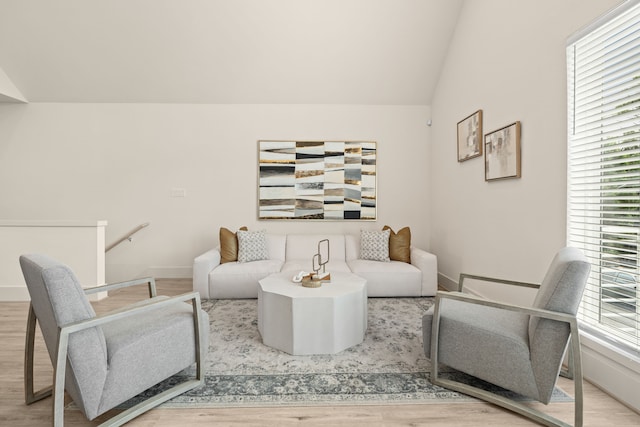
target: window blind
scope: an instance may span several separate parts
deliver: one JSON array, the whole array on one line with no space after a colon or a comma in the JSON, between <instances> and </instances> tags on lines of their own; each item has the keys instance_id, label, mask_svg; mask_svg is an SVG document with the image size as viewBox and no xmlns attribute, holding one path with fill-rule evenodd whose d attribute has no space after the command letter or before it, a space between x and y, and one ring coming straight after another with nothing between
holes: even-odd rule
<instances>
[{"instance_id":1,"label":"window blind","mask_svg":"<svg viewBox=\"0 0 640 427\"><path fill-rule=\"evenodd\" d=\"M640 354L640 293L638 287L639 276L640 212L640 1L629 1L570 41L567 47L568 109L568 171L567 234L568 244L582 249L592 265L591 273L579 311L581 326L633 353Z\"/></svg>"}]
</instances>

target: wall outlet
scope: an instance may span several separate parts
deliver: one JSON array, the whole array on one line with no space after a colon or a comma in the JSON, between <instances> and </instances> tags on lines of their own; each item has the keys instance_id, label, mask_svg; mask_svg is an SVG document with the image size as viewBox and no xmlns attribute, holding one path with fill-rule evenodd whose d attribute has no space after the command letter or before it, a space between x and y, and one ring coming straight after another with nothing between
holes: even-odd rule
<instances>
[{"instance_id":1,"label":"wall outlet","mask_svg":"<svg viewBox=\"0 0 640 427\"><path fill-rule=\"evenodd\" d=\"M186 197L186 190L182 188L172 188L170 192L170 196L174 198L182 198Z\"/></svg>"}]
</instances>

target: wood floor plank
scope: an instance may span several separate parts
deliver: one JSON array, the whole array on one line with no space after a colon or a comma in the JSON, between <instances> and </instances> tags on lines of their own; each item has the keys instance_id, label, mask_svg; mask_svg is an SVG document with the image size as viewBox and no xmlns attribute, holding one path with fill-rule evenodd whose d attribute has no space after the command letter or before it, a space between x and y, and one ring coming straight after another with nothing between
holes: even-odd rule
<instances>
[{"instance_id":1,"label":"wood floor plank","mask_svg":"<svg viewBox=\"0 0 640 427\"><path fill-rule=\"evenodd\" d=\"M480 401L468 403L442 403L387 405L285 407L263 408L173 409L156 408L126 425L141 427L210 426L357 426L427 426L431 427L450 426L462 427L481 426L535 426L536 424L522 417L492 405ZM24 338L28 303L0 302L0 402L0 426L27 427L51 425L52 413L50 397L27 407L24 402L23 372ZM585 426L640 426L640 416L591 384L585 382ZM146 291L143 287L114 291L109 298L93 303L96 312L101 313L146 297ZM37 388L41 388L51 383L52 368L42 338L39 334L36 341L35 375ZM191 280L181 279L177 280L158 280L159 294L176 295L191 291ZM65 425L73 427L96 426L114 412L108 413L90 423L78 410L68 409L65 413ZM565 421L572 422L573 403L553 403L548 405L533 405ZM559 385L570 394L573 389L572 382L561 377Z\"/></svg>"}]
</instances>

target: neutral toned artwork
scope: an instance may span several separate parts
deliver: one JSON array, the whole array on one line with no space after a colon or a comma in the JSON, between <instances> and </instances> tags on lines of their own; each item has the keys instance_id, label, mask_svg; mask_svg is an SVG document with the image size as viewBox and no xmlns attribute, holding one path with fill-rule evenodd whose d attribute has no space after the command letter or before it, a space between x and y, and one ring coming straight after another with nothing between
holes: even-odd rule
<instances>
[{"instance_id":1,"label":"neutral toned artwork","mask_svg":"<svg viewBox=\"0 0 640 427\"><path fill-rule=\"evenodd\" d=\"M520 121L514 123L485 135L485 181L508 178L519 178L521 174L520 131Z\"/></svg>"},{"instance_id":2,"label":"neutral toned artwork","mask_svg":"<svg viewBox=\"0 0 640 427\"><path fill-rule=\"evenodd\" d=\"M457 125L457 135L458 161L460 162L474 158L482 155L482 110L479 110L461 121Z\"/></svg>"},{"instance_id":3,"label":"neutral toned artwork","mask_svg":"<svg viewBox=\"0 0 640 427\"><path fill-rule=\"evenodd\" d=\"M258 219L362 220L376 220L376 167L377 155L376 142L370 141L259 141L259 198Z\"/></svg>"}]
</instances>

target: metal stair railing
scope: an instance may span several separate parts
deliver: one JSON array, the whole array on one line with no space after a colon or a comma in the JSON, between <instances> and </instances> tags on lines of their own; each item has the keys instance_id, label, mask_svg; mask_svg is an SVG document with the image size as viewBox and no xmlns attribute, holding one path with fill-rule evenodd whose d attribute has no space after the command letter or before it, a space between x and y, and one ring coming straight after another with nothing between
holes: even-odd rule
<instances>
[{"instance_id":1,"label":"metal stair railing","mask_svg":"<svg viewBox=\"0 0 640 427\"><path fill-rule=\"evenodd\" d=\"M122 237L113 243L109 245L105 248L105 253L109 251L121 243L127 240L132 242L132 236L139 231L148 226L150 226L148 222L139 225L127 233Z\"/></svg>"}]
</instances>

